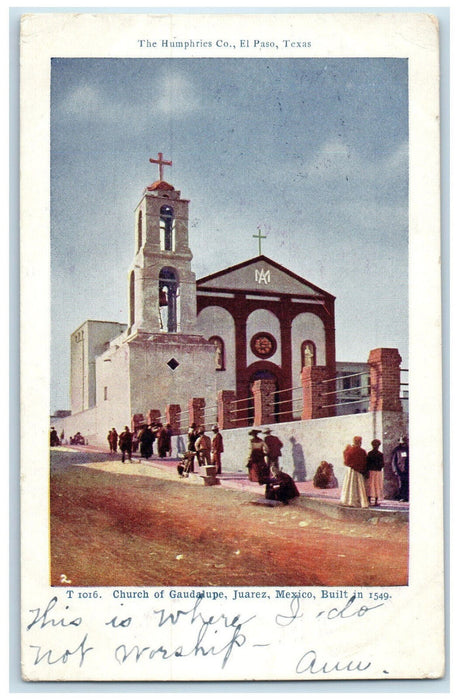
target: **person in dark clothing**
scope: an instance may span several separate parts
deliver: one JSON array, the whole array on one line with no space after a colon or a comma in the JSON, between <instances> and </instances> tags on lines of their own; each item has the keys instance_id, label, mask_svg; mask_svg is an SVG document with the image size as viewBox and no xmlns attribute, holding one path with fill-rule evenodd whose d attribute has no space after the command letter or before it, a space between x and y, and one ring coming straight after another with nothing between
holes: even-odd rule
<instances>
[{"instance_id":1,"label":"person in dark clothing","mask_svg":"<svg viewBox=\"0 0 459 700\"><path fill-rule=\"evenodd\" d=\"M116 453L117 451L118 439L118 434L115 428L113 427L109 432L107 437L109 445L110 451L110 453Z\"/></svg>"},{"instance_id":2,"label":"person in dark clothing","mask_svg":"<svg viewBox=\"0 0 459 700\"><path fill-rule=\"evenodd\" d=\"M276 500L288 505L289 501L299 496L299 492L294 481L290 475L281 471L278 467L274 466L272 469L273 477L269 479L266 488L265 497L269 500Z\"/></svg>"},{"instance_id":3,"label":"person in dark clothing","mask_svg":"<svg viewBox=\"0 0 459 700\"><path fill-rule=\"evenodd\" d=\"M338 487L338 482L336 477L334 474L333 465L325 461L322 461L317 469L313 479L313 485L317 488L325 489L336 488Z\"/></svg>"},{"instance_id":4,"label":"person in dark clothing","mask_svg":"<svg viewBox=\"0 0 459 700\"><path fill-rule=\"evenodd\" d=\"M279 438L272 434L271 428L267 428L263 431L266 436L264 439L267 449L267 464L270 469L275 466L279 468L279 457L281 456L283 444Z\"/></svg>"},{"instance_id":5,"label":"person in dark clothing","mask_svg":"<svg viewBox=\"0 0 459 700\"><path fill-rule=\"evenodd\" d=\"M167 456L170 457L172 456L172 439L173 431L172 427L170 423L166 423L167 439Z\"/></svg>"},{"instance_id":6,"label":"person in dark clothing","mask_svg":"<svg viewBox=\"0 0 459 700\"><path fill-rule=\"evenodd\" d=\"M128 426L125 426L124 431L120 434L119 439L119 447L123 456L121 460L124 464L126 458L126 454L130 462L132 462L132 434L130 431Z\"/></svg>"},{"instance_id":7,"label":"person in dark clothing","mask_svg":"<svg viewBox=\"0 0 459 700\"><path fill-rule=\"evenodd\" d=\"M187 452L192 453L192 456L190 456L190 462L188 472L194 472L194 458L193 454L196 454L195 443L199 436L198 433L196 423L193 422L189 427L187 435Z\"/></svg>"},{"instance_id":8,"label":"person in dark clothing","mask_svg":"<svg viewBox=\"0 0 459 700\"><path fill-rule=\"evenodd\" d=\"M393 451L391 457L391 465L394 472L397 476L399 481L399 490L397 498L402 502L409 502L409 445L407 436L403 436Z\"/></svg>"},{"instance_id":9,"label":"person in dark clothing","mask_svg":"<svg viewBox=\"0 0 459 700\"><path fill-rule=\"evenodd\" d=\"M159 423L159 429L157 435L158 443L158 454L160 458L165 458L170 450L170 436L166 427Z\"/></svg>"},{"instance_id":10,"label":"person in dark clothing","mask_svg":"<svg viewBox=\"0 0 459 700\"><path fill-rule=\"evenodd\" d=\"M153 445L155 438L154 434L150 427L146 425L141 430L139 434L139 439L140 451L141 455L144 459L148 459L152 456L153 452Z\"/></svg>"},{"instance_id":11,"label":"person in dark clothing","mask_svg":"<svg viewBox=\"0 0 459 700\"><path fill-rule=\"evenodd\" d=\"M381 443L379 439L374 439L371 444L373 448L367 455L368 496L370 505L377 506L379 505L379 501L383 500L384 495L383 482L383 476L384 460L383 455L379 450Z\"/></svg>"},{"instance_id":12,"label":"person in dark clothing","mask_svg":"<svg viewBox=\"0 0 459 700\"><path fill-rule=\"evenodd\" d=\"M265 442L258 436L259 430L254 429L249 432L249 436L251 436L246 466L249 472L249 480L261 484L265 484L271 475L265 459L267 451Z\"/></svg>"}]
</instances>

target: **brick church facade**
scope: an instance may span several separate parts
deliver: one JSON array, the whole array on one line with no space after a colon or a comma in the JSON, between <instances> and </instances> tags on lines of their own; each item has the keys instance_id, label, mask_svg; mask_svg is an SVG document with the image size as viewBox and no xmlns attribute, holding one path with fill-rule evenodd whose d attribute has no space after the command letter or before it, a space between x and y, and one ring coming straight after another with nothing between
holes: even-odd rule
<instances>
[{"instance_id":1,"label":"brick church facade","mask_svg":"<svg viewBox=\"0 0 459 700\"><path fill-rule=\"evenodd\" d=\"M221 388L233 389L238 401L251 397L254 382L260 379L271 379L276 392L281 394L298 385L303 367L310 365L326 365L332 377L335 371L334 297L263 255L259 256L198 280L197 285L197 328L216 345L218 355L217 368L228 375L220 380ZM290 420L294 417L294 407L286 401L276 413L275 419Z\"/></svg>"}]
</instances>

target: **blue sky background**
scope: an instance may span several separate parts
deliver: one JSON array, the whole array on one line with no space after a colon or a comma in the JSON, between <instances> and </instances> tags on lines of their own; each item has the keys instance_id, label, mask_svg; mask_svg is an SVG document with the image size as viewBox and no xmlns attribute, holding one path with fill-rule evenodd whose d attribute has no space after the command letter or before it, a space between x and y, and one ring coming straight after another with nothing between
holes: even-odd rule
<instances>
[{"instance_id":1,"label":"blue sky background","mask_svg":"<svg viewBox=\"0 0 459 700\"><path fill-rule=\"evenodd\" d=\"M134 254L134 211L145 187L156 180L158 171L148 160L161 151L174 167L165 169L165 178L190 201L190 246L194 255L192 266L198 278L258 255L257 226L267 236L261 252L336 296L336 360L365 361L373 347L398 347L405 368L408 364L408 66L405 59L53 59L51 78L51 179L52 371L51 410L69 407L70 333L86 319L128 322L127 272Z\"/></svg>"}]
</instances>

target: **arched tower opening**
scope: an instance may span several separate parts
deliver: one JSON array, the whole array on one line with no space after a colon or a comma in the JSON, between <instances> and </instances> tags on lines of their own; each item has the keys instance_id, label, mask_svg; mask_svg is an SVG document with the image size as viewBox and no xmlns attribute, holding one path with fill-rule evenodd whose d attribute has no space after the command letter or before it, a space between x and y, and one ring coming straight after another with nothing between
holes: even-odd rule
<instances>
[{"instance_id":1,"label":"arched tower opening","mask_svg":"<svg viewBox=\"0 0 459 700\"><path fill-rule=\"evenodd\" d=\"M179 281L176 271L170 267L163 267L160 272L159 277L159 306L160 328L162 332L177 332L179 325Z\"/></svg>"},{"instance_id":2,"label":"arched tower opening","mask_svg":"<svg viewBox=\"0 0 459 700\"><path fill-rule=\"evenodd\" d=\"M143 238L143 231L142 229L143 227L142 212L141 209L138 213L137 226L137 251L138 249L139 251L142 246Z\"/></svg>"},{"instance_id":3,"label":"arched tower opening","mask_svg":"<svg viewBox=\"0 0 459 700\"><path fill-rule=\"evenodd\" d=\"M160 209L160 244L161 250L172 251L175 249L175 221L173 208L169 205L163 205Z\"/></svg>"}]
</instances>

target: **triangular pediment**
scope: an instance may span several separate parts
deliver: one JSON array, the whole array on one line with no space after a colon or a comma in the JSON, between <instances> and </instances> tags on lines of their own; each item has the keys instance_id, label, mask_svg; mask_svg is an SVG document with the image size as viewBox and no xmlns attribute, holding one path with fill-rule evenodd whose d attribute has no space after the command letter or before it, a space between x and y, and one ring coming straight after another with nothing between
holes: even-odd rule
<instances>
[{"instance_id":1,"label":"triangular pediment","mask_svg":"<svg viewBox=\"0 0 459 700\"><path fill-rule=\"evenodd\" d=\"M326 292L265 256L262 255L202 278L196 282L198 290L207 291L216 290L229 292L234 291L244 291L254 293L267 293L329 297L333 296Z\"/></svg>"}]
</instances>

